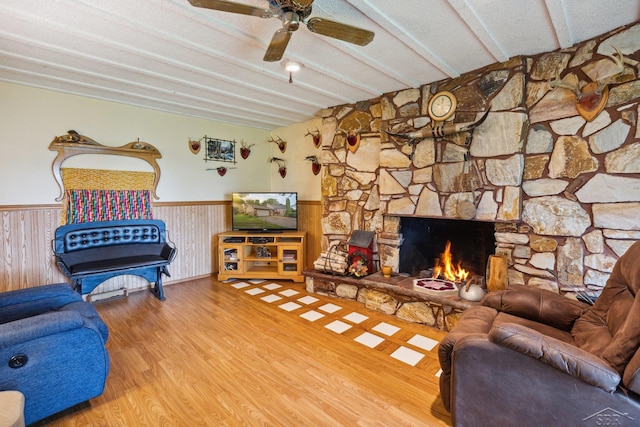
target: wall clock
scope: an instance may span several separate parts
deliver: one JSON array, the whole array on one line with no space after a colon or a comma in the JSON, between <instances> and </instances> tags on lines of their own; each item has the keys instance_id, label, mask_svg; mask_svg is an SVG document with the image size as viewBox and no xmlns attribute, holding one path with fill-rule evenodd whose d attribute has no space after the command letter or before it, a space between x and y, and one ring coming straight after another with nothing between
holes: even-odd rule
<instances>
[{"instance_id":1,"label":"wall clock","mask_svg":"<svg viewBox=\"0 0 640 427\"><path fill-rule=\"evenodd\" d=\"M454 94L448 91L442 91L435 94L428 103L428 113L433 121L444 121L451 117L454 113L457 105L457 100Z\"/></svg>"}]
</instances>

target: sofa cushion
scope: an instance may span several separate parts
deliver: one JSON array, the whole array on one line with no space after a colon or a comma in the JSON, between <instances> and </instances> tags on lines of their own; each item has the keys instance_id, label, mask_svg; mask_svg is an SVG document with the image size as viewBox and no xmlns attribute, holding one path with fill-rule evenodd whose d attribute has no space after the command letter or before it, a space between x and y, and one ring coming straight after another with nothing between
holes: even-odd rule
<instances>
[{"instance_id":1,"label":"sofa cushion","mask_svg":"<svg viewBox=\"0 0 640 427\"><path fill-rule=\"evenodd\" d=\"M0 293L0 324L9 322L27 317L35 316L52 310L56 310L65 305L73 302L82 301L82 297L72 289L70 285L65 283L59 284L51 284L21 289Z\"/></svg>"},{"instance_id":2,"label":"sofa cushion","mask_svg":"<svg viewBox=\"0 0 640 427\"><path fill-rule=\"evenodd\" d=\"M572 335L568 332L546 324L527 319L502 312L499 312L492 326L507 324L517 324L539 332L546 335L573 345L574 341Z\"/></svg>"},{"instance_id":3,"label":"sofa cushion","mask_svg":"<svg viewBox=\"0 0 640 427\"><path fill-rule=\"evenodd\" d=\"M499 311L511 314L567 331L571 329L575 320L579 318L590 306L547 290L524 285L510 284L508 289L493 296L491 292L483 299L482 304L494 308Z\"/></svg>"},{"instance_id":4,"label":"sofa cushion","mask_svg":"<svg viewBox=\"0 0 640 427\"><path fill-rule=\"evenodd\" d=\"M638 294L640 284L640 241L632 245L616 264L600 297L594 306L594 310L602 311L605 306L609 306L605 318L614 338L602 354L602 357L606 360L622 375L626 366L640 346L640 298ZM632 297L634 301L629 305ZM620 321L624 317L624 322Z\"/></svg>"},{"instance_id":5,"label":"sofa cushion","mask_svg":"<svg viewBox=\"0 0 640 427\"><path fill-rule=\"evenodd\" d=\"M620 375L600 358L577 347L521 325L509 323L494 324L489 334L490 341L538 360L561 371L608 392L613 392L620 382Z\"/></svg>"},{"instance_id":6,"label":"sofa cushion","mask_svg":"<svg viewBox=\"0 0 640 427\"><path fill-rule=\"evenodd\" d=\"M571 330L572 335L576 345L584 350L597 355L602 355L604 351L610 344L613 338L611 334L608 326L604 319L595 311L589 311L578 319Z\"/></svg>"},{"instance_id":7,"label":"sofa cushion","mask_svg":"<svg viewBox=\"0 0 640 427\"><path fill-rule=\"evenodd\" d=\"M124 259L147 258L167 261L163 256L163 250L167 244L164 243L151 243L147 244L122 244L110 246L93 247L88 249L74 251L57 255L67 268L73 272L77 272L78 268L83 271L82 265L112 261L120 259ZM117 263L113 262L114 266Z\"/></svg>"},{"instance_id":8,"label":"sofa cushion","mask_svg":"<svg viewBox=\"0 0 640 427\"><path fill-rule=\"evenodd\" d=\"M132 269L142 267L152 267L154 266L161 267L167 264L166 260L158 256L152 255L140 255L138 256L124 257L107 259L96 261L81 263L71 266L70 271L72 275L87 275L96 273L100 273L112 271Z\"/></svg>"},{"instance_id":9,"label":"sofa cushion","mask_svg":"<svg viewBox=\"0 0 640 427\"><path fill-rule=\"evenodd\" d=\"M626 366L638 349L640 342L640 298L636 298L633 305L623 326L615 334L610 344L603 352L602 357L610 363L612 367L622 374Z\"/></svg>"},{"instance_id":10,"label":"sofa cushion","mask_svg":"<svg viewBox=\"0 0 640 427\"><path fill-rule=\"evenodd\" d=\"M107 326L99 315L95 308L91 303L84 301L78 301L66 305L60 308L58 311L74 311L79 313L85 318L89 320L94 324L101 334L105 342L108 340L109 331Z\"/></svg>"},{"instance_id":11,"label":"sofa cushion","mask_svg":"<svg viewBox=\"0 0 640 427\"><path fill-rule=\"evenodd\" d=\"M13 346L20 345L28 341L37 339L51 335L60 334L83 327L88 321L82 317L79 313L73 312L64 312L52 311L35 316L16 320L0 325L0 350L4 350Z\"/></svg>"}]
</instances>

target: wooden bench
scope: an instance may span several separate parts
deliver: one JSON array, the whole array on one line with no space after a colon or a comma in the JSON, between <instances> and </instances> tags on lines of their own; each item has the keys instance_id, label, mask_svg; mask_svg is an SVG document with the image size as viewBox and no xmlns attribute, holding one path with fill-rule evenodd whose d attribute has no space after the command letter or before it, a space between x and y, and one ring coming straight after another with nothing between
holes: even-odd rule
<instances>
[{"instance_id":1,"label":"wooden bench","mask_svg":"<svg viewBox=\"0 0 640 427\"><path fill-rule=\"evenodd\" d=\"M165 299L162 287L162 274L169 276L168 266L173 260L176 254L176 248L167 242L165 223L160 220L135 219L71 224L61 226L55 231L54 250L57 265L64 274L71 279L73 288L82 294L89 294L101 283L110 278L121 275L137 275L155 284L150 290L160 301Z\"/></svg>"}]
</instances>

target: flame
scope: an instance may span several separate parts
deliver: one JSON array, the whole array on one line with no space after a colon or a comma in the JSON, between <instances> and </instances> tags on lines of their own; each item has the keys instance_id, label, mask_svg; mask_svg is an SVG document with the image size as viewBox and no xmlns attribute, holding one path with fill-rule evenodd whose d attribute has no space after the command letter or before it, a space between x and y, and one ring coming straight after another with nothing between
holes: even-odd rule
<instances>
[{"instance_id":1,"label":"flame","mask_svg":"<svg viewBox=\"0 0 640 427\"><path fill-rule=\"evenodd\" d=\"M469 275L471 273L461 267L461 262L454 266L451 253L451 243L449 240L446 245L445 250L440 259L436 259L436 264L433 269L433 273L432 278L437 278L441 276L447 280L460 283L465 281Z\"/></svg>"}]
</instances>

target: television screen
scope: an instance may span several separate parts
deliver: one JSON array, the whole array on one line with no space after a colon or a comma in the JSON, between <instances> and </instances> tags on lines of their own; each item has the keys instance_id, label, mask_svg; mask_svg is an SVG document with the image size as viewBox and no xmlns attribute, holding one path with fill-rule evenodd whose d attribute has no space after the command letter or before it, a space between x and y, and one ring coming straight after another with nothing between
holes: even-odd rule
<instances>
[{"instance_id":1,"label":"television screen","mask_svg":"<svg viewBox=\"0 0 640 427\"><path fill-rule=\"evenodd\" d=\"M232 194L232 226L233 230L264 232L271 232L289 230L297 230L297 192L238 192Z\"/></svg>"}]
</instances>

